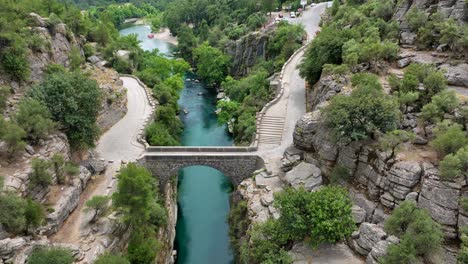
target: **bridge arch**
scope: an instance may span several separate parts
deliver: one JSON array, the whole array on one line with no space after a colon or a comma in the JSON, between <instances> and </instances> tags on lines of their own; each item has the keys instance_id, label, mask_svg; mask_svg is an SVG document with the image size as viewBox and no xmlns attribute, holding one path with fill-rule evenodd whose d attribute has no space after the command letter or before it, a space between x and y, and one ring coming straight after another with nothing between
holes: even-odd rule
<instances>
[{"instance_id":1,"label":"bridge arch","mask_svg":"<svg viewBox=\"0 0 468 264\"><path fill-rule=\"evenodd\" d=\"M262 158L256 155L250 155L247 153L242 153L241 155L233 153L218 153L220 154L204 152L181 154L176 154L165 152L147 152L142 160L145 165L159 181L159 185L161 190L165 188L167 182L172 176L177 175L179 171L183 168L197 165L211 167L221 172L230 179L233 185L237 186L244 180L252 176L253 172L264 165Z\"/></svg>"}]
</instances>

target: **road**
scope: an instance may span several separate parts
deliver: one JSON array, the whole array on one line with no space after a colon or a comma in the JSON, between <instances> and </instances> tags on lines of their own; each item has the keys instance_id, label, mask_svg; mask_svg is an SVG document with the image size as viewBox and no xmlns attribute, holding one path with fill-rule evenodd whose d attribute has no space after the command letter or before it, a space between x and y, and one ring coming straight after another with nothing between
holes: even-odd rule
<instances>
[{"instance_id":1,"label":"road","mask_svg":"<svg viewBox=\"0 0 468 264\"><path fill-rule=\"evenodd\" d=\"M51 241L72 244L80 246L85 252L85 259L79 263L92 263L95 256L103 250L102 245L103 241L106 241L106 237L99 236L94 240L90 241L80 235L89 229L90 214L83 211L84 205L91 197L98 195L109 195L115 190L116 182L115 175L120 166L120 161L130 161L135 160L145 151L144 146L137 141L137 136L144 127L146 118L147 119L151 116L153 109L148 99L144 89L134 78L128 77L121 77L123 84L127 91L127 112L125 116L104 134L103 134L98 142L96 150L99 157L106 160L106 162L112 161L108 166L104 175L100 176L89 184L85 191L81 194L78 206L68 218L58 232L50 238Z\"/></svg>"},{"instance_id":2,"label":"road","mask_svg":"<svg viewBox=\"0 0 468 264\"><path fill-rule=\"evenodd\" d=\"M144 150L144 146L137 142L137 136L143 128L145 124L145 120L149 118L153 110L151 106L144 90L139 84L136 79L129 77L121 77L124 86L127 90L127 98L128 102L127 107L127 114L101 137L97 145L96 151L100 158L107 160L135 160Z\"/></svg>"}]
</instances>

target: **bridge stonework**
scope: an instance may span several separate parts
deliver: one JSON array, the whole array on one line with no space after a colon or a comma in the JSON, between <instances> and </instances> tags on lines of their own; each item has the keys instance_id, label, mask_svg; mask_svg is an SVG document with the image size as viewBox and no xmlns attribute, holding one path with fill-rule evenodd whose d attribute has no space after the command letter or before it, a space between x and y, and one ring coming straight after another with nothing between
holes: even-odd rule
<instances>
[{"instance_id":1,"label":"bridge stonework","mask_svg":"<svg viewBox=\"0 0 468 264\"><path fill-rule=\"evenodd\" d=\"M159 186L162 191L165 187L167 182L172 176L176 176L181 168L197 165L201 165L211 167L216 169L223 173L226 177L230 178L232 183L236 186L240 184L244 180L252 176L253 172L262 166L263 166L263 159L256 155L250 155L246 154L242 155L225 155L207 155L203 153L193 155L145 155L141 161L146 168L150 170L154 176L158 178L159 182ZM160 153L164 154L168 153Z\"/></svg>"}]
</instances>

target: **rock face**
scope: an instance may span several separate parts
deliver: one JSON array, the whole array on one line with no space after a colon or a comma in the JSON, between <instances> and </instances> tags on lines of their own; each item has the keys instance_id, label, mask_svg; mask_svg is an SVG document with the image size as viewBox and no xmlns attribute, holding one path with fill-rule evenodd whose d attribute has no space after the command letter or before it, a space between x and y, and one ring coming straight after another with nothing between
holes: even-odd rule
<instances>
[{"instance_id":1,"label":"rock face","mask_svg":"<svg viewBox=\"0 0 468 264\"><path fill-rule=\"evenodd\" d=\"M237 40L228 42L225 46L224 50L232 59L231 76L243 76L249 73L250 69L255 65L257 61L267 58L266 50L267 44L273 35L271 29L266 31L259 31L250 33Z\"/></svg>"},{"instance_id":2,"label":"rock face","mask_svg":"<svg viewBox=\"0 0 468 264\"><path fill-rule=\"evenodd\" d=\"M320 79L313 87L308 95L307 102L310 107L314 108L323 103L331 99L335 95L343 91L346 85L348 85L349 81L346 77L337 75L331 75L323 74Z\"/></svg>"},{"instance_id":3,"label":"rock face","mask_svg":"<svg viewBox=\"0 0 468 264\"><path fill-rule=\"evenodd\" d=\"M468 64L466 63L456 65L444 64L439 67L440 69L444 70L445 74L445 76L447 79L449 85L468 87L468 75L466 74L468 71Z\"/></svg>"},{"instance_id":4,"label":"rock face","mask_svg":"<svg viewBox=\"0 0 468 264\"><path fill-rule=\"evenodd\" d=\"M316 189L323 183L320 169L316 166L312 164L304 162L300 162L296 167L294 167L291 171L287 172L284 178L285 181L294 188L299 189L297 188L304 187L306 190L311 191Z\"/></svg>"}]
</instances>

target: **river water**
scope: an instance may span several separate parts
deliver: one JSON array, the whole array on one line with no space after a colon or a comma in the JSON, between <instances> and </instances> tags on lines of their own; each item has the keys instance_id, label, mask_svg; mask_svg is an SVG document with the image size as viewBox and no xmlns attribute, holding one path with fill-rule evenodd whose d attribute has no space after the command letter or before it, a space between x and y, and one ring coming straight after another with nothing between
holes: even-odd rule
<instances>
[{"instance_id":1,"label":"river water","mask_svg":"<svg viewBox=\"0 0 468 264\"><path fill-rule=\"evenodd\" d=\"M232 188L229 179L215 169L203 166L193 166L182 169L179 174L178 191L178 219L176 229L176 248L178 252L177 264L226 264L234 262L229 242L227 216L229 209L229 194ZM184 81L184 88L181 93L179 102L180 110L186 110L187 114L182 113L181 118L184 124L184 129L182 137L182 144L186 146L232 146L233 141L225 126L218 125L215 110L216 99L213 91L209 90L201 83L196 83L192 81L196 76L187 73L186 78L190 79ZM150 27L143 25L138 25L125 28L120 31L121 35L137 34L143 49L148 50L158 49L162 53L168 55L174 47L163 41L155 39L150 39L146 36L150 33Z\"/></svg>"}]
</instances>

